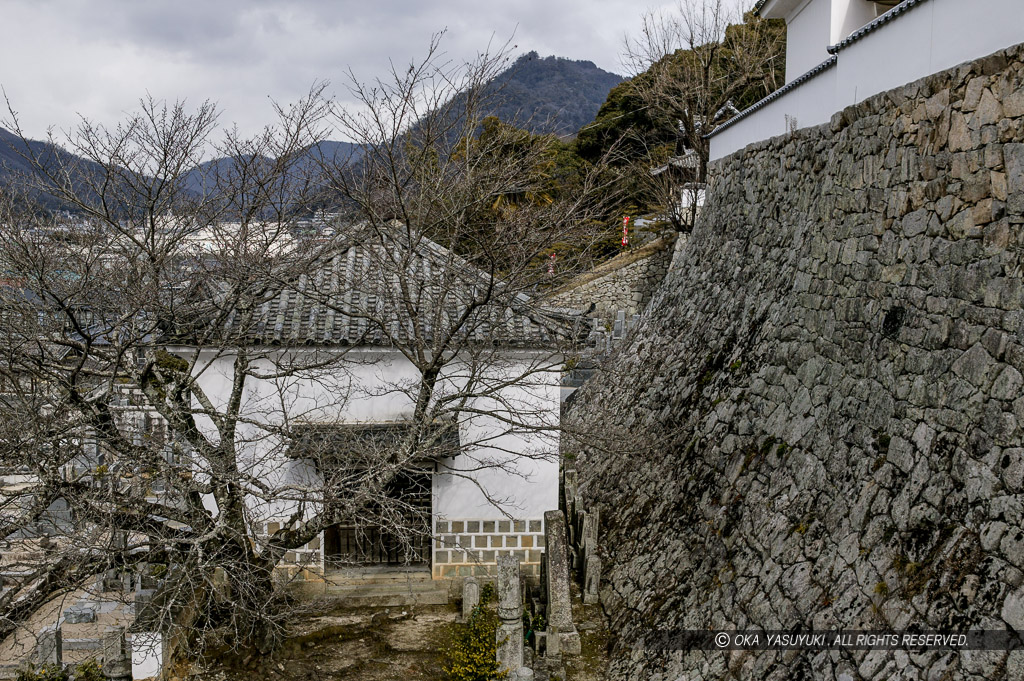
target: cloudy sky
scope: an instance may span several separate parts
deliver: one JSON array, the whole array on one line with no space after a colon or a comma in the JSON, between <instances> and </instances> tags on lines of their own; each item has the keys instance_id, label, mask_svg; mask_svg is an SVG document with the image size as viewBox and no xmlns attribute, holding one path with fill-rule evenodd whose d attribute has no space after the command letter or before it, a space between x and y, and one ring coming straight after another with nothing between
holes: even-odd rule
<instances>
[{"instance_id":1,"label":"cloudy sky","mask_svg":"<svg viewBox=\"0 0 1024 681\"><path fill-rule=\"evenodd\" d=\"M386 74L390 60L402 65L424 55L432 34L447 28L443 49L450 58L464 61L487 47L489 42L502 43L512 35L516 54L534 49L541 54L589 60L606 70L624 73L619 58L624 34L637 30L644 9L671 8L675 2L622 0L250 0L5 0L0 8L4 28L0 48L0 82L29 135L41 138L49 125L63 130L75 125L79 115L108 125L120 119L145 94L197 104L209 98L222 110L221 123L236 122L242 131L250 134L272 120L270 101L293 102L317 80L331 81L330 92L345 101L345 73L348 66L364 81ZM731 4L751 4L742 0L726 0Z\"/></svg>"}]
</instances>

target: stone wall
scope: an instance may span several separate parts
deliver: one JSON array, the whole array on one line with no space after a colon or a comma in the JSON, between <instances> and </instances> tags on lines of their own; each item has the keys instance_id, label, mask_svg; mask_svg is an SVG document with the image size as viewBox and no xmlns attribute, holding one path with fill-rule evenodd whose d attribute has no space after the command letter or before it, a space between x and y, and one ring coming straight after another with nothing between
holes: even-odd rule
<instances>
[{"instance_id":1,"label":"stone wall","mask_svg":"<svg viewBox=\"0 0 1024 681\"><path fill-rule=\"evenodd\" d=\"M587 434L577 460L584 500L601 511L600 541L610 573L600 593L615 632L613 679L915 679L1024 678L1024 652L660 652L639 642L653 629L966 629L1024 627L1024 189L1024 49L1018 47L878 96L840 112L829 124L760 143L714 164L708 202L683 254L607 375L592 380L578 393L569 421Z\"/></svg>"},{"instance_id":2,"label":"stone wall","mask_svg":"<svg viewBox=\"0 0 1024 681\"><path fill-rule=\"evenodd\" d=\"M473 576L492 576L496 574L498 556L509 555L519 558L522 574L532 578L539 577L545 542L543 518L516 520L436 520L432 572L434 579Z\"/></svg>"},{"instance_id":3,"label":"stone wall","mask_svg":"<svg viewBox=\"0 0 1024 681\"><path fill-rule=\"evenodd\" d=\"M672 259L675 237L663 237L634 251L623 253L551 294L546 304L575 309L587 309L591 304L595 305L594 316L610 319L619 311L624 311L626 315L638 314L649 302L664 279Z\"/></svg>"}]
</instances>

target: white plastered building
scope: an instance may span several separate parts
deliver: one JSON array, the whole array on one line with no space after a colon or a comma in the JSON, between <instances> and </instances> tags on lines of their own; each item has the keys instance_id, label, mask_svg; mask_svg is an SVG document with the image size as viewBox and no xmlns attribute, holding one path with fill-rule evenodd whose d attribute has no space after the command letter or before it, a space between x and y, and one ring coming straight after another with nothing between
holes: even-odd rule
<instances>
[{"instance_id":1,"label":"white plastered building","mask_svg":"<svg viewBox=\"0 0 1024 681\"><path fill-rule=\"evenodd\" d=\"M491 573L500 554L518 555L526 575L539 575L544 543L544 512L558 507L560 382L563 363L551 321L526 312L528 301L520 295L521 309L493 309L494 325L479 325L442 372L438 391L455 394L474 381L471 400L450 412L456 420L449 448L415 462L397 490L409 506L420 509L418 532L403 541L392 532L343 522L328 528L307 544L287 553L282 566L314 580L340 566L365 565L428 569L434 579ZM286 524L298 507L285 491L323 485L322 462L337 443L339 458L352 438L371 443L402 433L413 417L419 370L385 332L329 303L361 297L359 305L373 307L373 268L360 246L331 261L329 271L308 275L306 282L329 282L330 289L304 296L301 283L267 303L258 316L262 321L247 331L249 353L259 356L265 378L247 376L240 410L244 423L239 425L236 446L241 465L269 487L284 490L283 499L253 499L249 505L250 522L257 536L271 536ZM172 344L168 349L180 356L199 356L195 371L200 386L219 409L232 391L235 355L232 350ZM447 274L442 268L429 269L429 253L417 266L427 296L447 297L450 308L455 286L437 282ZM324 369L285 376L272 376L281 366L324 365ZM320 463L314 463L304 455L304 445L318 448ZM283 423L297 436L290 443L279 435Z\"/></svg>"},{"instance_id":2,"label":"white plastered building","mask_svg":"<svg viewBox=\"0 0 1024 681\"><path fill-rule=\"evenodd\" d=\"M869 97L1024 42L1024 3L1018 0L836 0L760 0L754 9L761 17L785 20L787 26L786 85L710 132L710 160L720 159L755 142L829 122L834 114Z\"/></svg>"}]
</instances>

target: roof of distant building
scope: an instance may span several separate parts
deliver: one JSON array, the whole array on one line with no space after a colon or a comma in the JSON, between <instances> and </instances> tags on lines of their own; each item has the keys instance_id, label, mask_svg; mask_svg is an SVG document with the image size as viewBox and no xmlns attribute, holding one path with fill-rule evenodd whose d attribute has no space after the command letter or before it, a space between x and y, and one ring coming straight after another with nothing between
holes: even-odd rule
<instances>
[{"instance_id":1,"label":"roof of distant building","mask_svg":"<svg viewBox=\"0 0 1024 681\"><path fill-rule=\"evenodd\" d=\"M673 157L663 164L650 170L650 175L655 176L660 175L671 167L678 169L697 169L699 166L699 158L697 154L694 150L687 150L685 154Z\"/></svg>"}]
</instances>

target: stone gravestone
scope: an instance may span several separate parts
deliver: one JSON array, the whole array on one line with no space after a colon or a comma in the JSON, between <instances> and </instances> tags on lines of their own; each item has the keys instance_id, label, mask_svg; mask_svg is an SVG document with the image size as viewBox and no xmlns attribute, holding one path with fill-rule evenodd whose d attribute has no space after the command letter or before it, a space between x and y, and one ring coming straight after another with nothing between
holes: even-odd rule
<instances>
[{"instance_id":1,"label":"stone gravestone","mask_svg":"<svg viewBox=\"0 0 1024 681\"><path fill-rule=\"evenodd\" d=\"M589 552L584 572L584 581L583 600L584 604L590 605L599 603L600 599L599 594L599 587L601 567L601 561L595 552Z\"/></svg>"},{"instance_id":2,"label":"stone gravestone","mask_svg":"<svg viewBox=\"0 0 1024 681\"><path fill-rule=\"evenodd\" d=\"M40 666L49 665L63 666L62 651L62 634L59 626L54 625L43 628L39 633L37 640L37 662Z\"/></svg>"},{"instance_id":3,"label":"stone gravestone","mask_svg":"<svg viewBox=\"0 0 1024 681\"><path fill-rule=\"evenodd\" d=\"M581 544L589 548L588 550L596 548L598 537L599 512L596 509L585 514L582 521Z\"/></svg>"},{"instance_id":4,"label":"stone gravestone","mask_svg":"<svg viewBox=\"0 0 1024 681\"><path fill-rule=\"evenodd\" d=\"M135 592L134 597L134 613L136 625L150 624L157 619L158 613L153 602L154 590L140 590Z\"/></svg>"},{"instance_id":5,"label":"stone gravestone","mask_svg":"<svg viewBox=\"0 0 1024 681\"><path fill-rule=\"evenodd\" d=\"M563 488L562 492L564 500L565 508L568 517L571 518L575 515L575 498L578 485L578 473L574 470L566 470L563 475Z\"/></svg>"},{"instance_id":6,"label":"stone gravestone","mask_svg":"<svg viewBox=\"0 0 1024 681\"><path fill-rule=\"evenodd\" d=\"M547 618L549 626L557 627L560 652L569 655L578 655L581 651L581 641L572 621L566 522L562 511L546 511L545 516L545 551L547 558ZM549 649L551 644L549 631Z\"/></svg>"},{"instance_id":7,"label":"stone gravestone","mask_svg":"<svg viewBox=\"0 0 1024 681\"><path fill-rule=\"evenodd\" d=\"M480 600L480 586L478 582L473 576L464 578L463 585L462 618L463 622L468 622L472 615L474 609L479 606Z\"/></svg>"},{"instance_id":8,"label":"stone gravestone","mask_svg":"<svg viewBox=\"0 0 1024 681\"><path fill-rule=\"evenodd\" d=\"M498 614L500 621L496 636L497 640L497 660L500 672L507 670L511 675L523 665L524 649L523 622L522 624L523 606L521 592L519 558L511 555L502 555L497 558L498 572Z\"/></svg>"},{"instance_id":9,"label":"stone gravestone","mask_svg":"<svg viewBox=\"0 0 1024 681\"><path fill-rule=\"evenodd\" d=\"M64 622L68 624L79 624L96 622L96 608L92 606L83 604L77 604L64 609Z\"/></svg>"},{"instance_id":10,"label":"stone gravestone","mask_svg":"<svg viewBox=\"0 0 1024 681\"><path fill-rule=\"evenodd\" d=\"M102 641L103 658L102 669L104 675L112 681L132 681L132 668L130 651L127 645L124 627L107 627L104 633Z\"/></svg>"},{"instance_id":11,"label":"stone gravestone","mask_svg":"<svg viewBox=\"0 0 1024 681\"><path fill-rule=\"evenodd\" d=\"M556 625L549 625L546 640L545 656L553 660L559 660L561 657L561 651L559 629Z\"/></svg>"},{"instance_id":12,"label":"stone gravestone","mask_svg":"<svg viewBox=\"0 0 1024 681\"><path fill-rule=\"evenodd\" d=\"M595 604L599 602L599 586L601 566L601 561L597 553L599 513L595 510L583 515L581 537L581 563L580 567L582 579L583 593L583 603L588 604Z\"/></svg>"}]
</instances>

